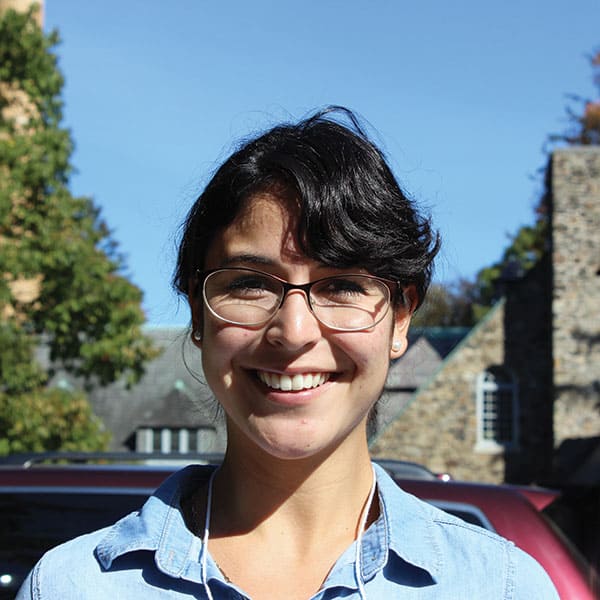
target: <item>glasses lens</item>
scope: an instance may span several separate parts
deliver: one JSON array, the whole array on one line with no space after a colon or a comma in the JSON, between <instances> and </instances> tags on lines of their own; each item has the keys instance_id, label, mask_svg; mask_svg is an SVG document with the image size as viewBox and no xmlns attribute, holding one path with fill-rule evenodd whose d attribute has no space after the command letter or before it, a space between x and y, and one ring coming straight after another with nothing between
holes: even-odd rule
<instances>
[{"instance_id":1,"label":"glasses lens","mask_svg":"<svg viewBox=\"0 0 600 600\"><path fill-rule=\"evenodd\" d=\"M339 276L324 279L314 284L311 290L311 302L314 313L321 322L330 327L342 330L359 330L371 327L383 319L388 310L390 298L390 289L384 282L372 277L357 275Z\"/></svg>"},{"instance_id":2,"label":"glasses lens","mask_svg":"<svg viewBox=\"0 0 600 600\"><path fill-rule=\"evenodd\" d=\"M276 311L280 303L283 292L283 286L279 281L266 274L246 269L224 269L210 274L204 281L204 298L209 308L218 317L233 324L248 325L259 324L267 321Z\"/></svg>"}]
</instances>

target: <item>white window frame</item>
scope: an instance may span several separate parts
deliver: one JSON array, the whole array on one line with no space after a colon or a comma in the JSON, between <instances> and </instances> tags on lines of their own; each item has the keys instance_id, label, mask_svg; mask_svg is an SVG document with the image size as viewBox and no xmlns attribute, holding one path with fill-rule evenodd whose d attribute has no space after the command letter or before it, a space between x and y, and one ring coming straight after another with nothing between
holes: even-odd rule
<instances>
[{"instance_id":1,"label":"white window frame","mask_svg":"<svg viewBox=\"0 0 600 600\"><path fill-rule=\"evenodd\" d=\"M194 452L213 452L217 437L216 429L212 427L182 428L154 427L143 427L136 431L136 452L149 453L156 452L164 454L169 454L172 452L189 453L192 438L196 443ZM154 447L155 432L159 434L160 444L160 448ZM172 449L171 447L173 436L177 436L177 449Z\"/></svg>"},{"instance_id":2,"label":"white window frame","mask_svg":"<svg viewBox=\"0 0 600 600\"><path fill-rule=\"evenodd\" d=\"M500 453L508 450L513 451L518 449L519 429L519 410L518 385L514 375L502 366L493 366L478 375L476 383L476 404L477 438L475 450L484 453ZM511 405L511 437L507 440L502 440L490 438L488 424L494 416L493 407L490 409L488 400L486 396L490 394L496 398L496 404L499 400L500 395L508 394Z\"/></svg>"}]
</instances>

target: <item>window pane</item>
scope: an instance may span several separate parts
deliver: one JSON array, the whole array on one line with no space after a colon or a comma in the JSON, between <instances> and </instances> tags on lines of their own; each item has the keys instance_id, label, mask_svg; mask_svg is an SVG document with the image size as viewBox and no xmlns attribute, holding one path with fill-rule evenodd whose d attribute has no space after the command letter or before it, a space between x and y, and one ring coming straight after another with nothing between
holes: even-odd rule
<instances>
[{"instance_id":1,"label":"window pane","mask_svg":"<svg viewBox=\"0 0 600 600\"><path fill-rule=\"evenodd\" d=\"M159 452L161 451L161 429L155 428L154 430L153 428L152 439L152 451Z\"/></svg>"},{"instance_id":2,"label":"window pane","mask_svg":"<svg viewBox=\"0 0 600 600\"><path fill-rule=\"evenodd\" d=\"M509 373L500 367L493 367L481 375L478 381L479 388L477 394L479 405L478 411L479 417L479 439L496 443L502 445L512 445L516 440L515 421L516 386Z\"/></svg>"},{"instance_id":3,"label":"window pane","mask_svg":"<svg viewBox=\"0 0 600 600\"><path fill-rule=\"evenodd\" d=\"M188 442L188 446L189 452L197 452L198 450L198 443L197 445L198 435L197 430L193 429L189 430Z\"/></svg>"},{"instance_id":4,"label":"window pane","mask_svg":"<svg viewBox=\"0 0 600 600\"><path fill-rule=\"evenodd\" d=\"M180 433L178 429L173 429L171 430L170 451L173 452L179 452L179 433Z\"/></svg>"}]
</instances>

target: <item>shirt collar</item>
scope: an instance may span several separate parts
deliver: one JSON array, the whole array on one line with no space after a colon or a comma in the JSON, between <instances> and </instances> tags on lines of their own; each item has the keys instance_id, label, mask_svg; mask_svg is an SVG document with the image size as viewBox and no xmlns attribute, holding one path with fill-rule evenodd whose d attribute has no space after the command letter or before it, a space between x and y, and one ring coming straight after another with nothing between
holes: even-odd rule
<instances>
[{"instance_id":1,"label":"shirt collar","mask_svg":"<svg viewBox=\"0 0 600 600\"><path fill-rule=\"evenodd\" d=\"M361 546L361 571L363 580L368 581L386 566L393 552L404 564L403 572L409 573L412 569L418 574L425 570L433 581L441 574L442 554L439 542L436 538L436 528L425 504L420 500L402 490L398 486L384 469L374 464L380 510L380 516L363 535ZM355 587L354 565L356 548L354 543L338 560L324 584L324 587Z\"/></svg>"},{"instance_id":2,"label":"shirt collar","mask_svg":"<svg viewBox=\"0 0 600 600\"><path fill-rule=\"evenodd\" d=\"M434 579L441 574L443 559L443 554L435 523L428 504L401 489L383 468L375 464L375 468L382 517L379 521L385 532L386 542L390 551L406 562L428 572ZM367 567L368 561L363 563Z\"/></svg>"},{"instance_id":3,"label":"shirt collar","mask_svg":"<svg viewBox=\"0 0 600 600\"><path fill-rule=\"evenodd\" d=\"M105 569L109 569L116 558L125 554L136 551L155 551L155 563L162 572L173 577L183 577L192 581L201 582L200 569L201 540L190 531L185 524L181 504L181 498L206 480L214 467L192 465L172 474L154 493L145 503L139 512L126 516L109 529L107 534L96 547L95 552L97 559Z\"/></svg>"}]
</instances>

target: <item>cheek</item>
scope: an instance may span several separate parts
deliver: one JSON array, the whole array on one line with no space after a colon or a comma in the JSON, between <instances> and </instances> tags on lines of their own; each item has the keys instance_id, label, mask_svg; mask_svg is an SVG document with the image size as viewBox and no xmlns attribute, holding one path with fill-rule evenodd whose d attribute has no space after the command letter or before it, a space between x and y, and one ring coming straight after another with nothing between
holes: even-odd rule
<instances>
[{"instance_id":1,"label":"cheek","mask_svg":"<svg viewBox=\"0 0 600 600\"><path fill-rule=\"evenodd\" d=\"M255 336L252 332L226 324L215 323L213 319L205 320L202 348L202 364L207 383L214 388L220 386L224 383L229 388L232 382L231 375L232 367L236 360L253 342Z\"/></svg>"},{"instance_id":2,"label":"cheek","mask_svg":"<svg viewBox=\"0 0 600 600\"><path fill-rule=\"evenodd\" d=\"M340 346L346 355L350 357L355 366L357 374L376 377L384 379L387 373L390 358L389 351L390 343L389 336L386 329L380 330L363 335L357 334L353 334L354 338L347 338L339 343Z\"/></svg>"}]
</instances>

